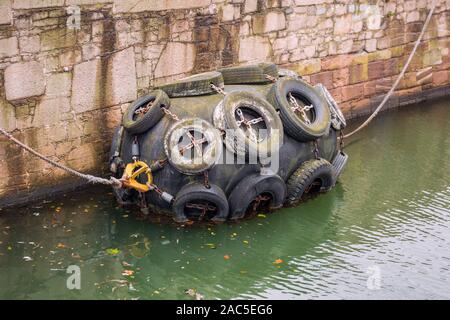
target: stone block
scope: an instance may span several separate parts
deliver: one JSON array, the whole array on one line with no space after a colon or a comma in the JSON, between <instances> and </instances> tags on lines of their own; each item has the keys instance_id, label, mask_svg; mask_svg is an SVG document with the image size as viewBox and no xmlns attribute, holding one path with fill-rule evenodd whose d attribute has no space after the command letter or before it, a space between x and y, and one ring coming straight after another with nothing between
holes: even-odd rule
<instances>
[{"instance_id":1,"label":"stone block","mask_svg":"<svg viewBox=\"0 0 450 320\"><path fill-rule=\"evenodd\" d=\"M45 90L46 97L52 97L69 96L71 91L71 84L72 76L70 72L60 73L52 74L48 77L47 81L46 92Z\"/></svg>"},{"instance_id":2,"label":"stone block","mask_svg":"<svg viewBox=\"0 0 450 320\"><path fill-rule=\"evenodd\" d=\"M75 112L78 113L96 109L100 107L101 99L102 81L103 83L101 68L102 68L100 59L96 59L85 62L75 65L74 70L72 87L71 104Z\"/></svg>"},{"instance_id":3,"label":"stone block","mask_svg":"<svg viewBox=\"0 0 450 320\"><path fill-rule=\"evenodd\" d=\"M41 33L40 39L41 41L41 50L44 51L63 48L72 47L75 45L77 39L75 31L64 28L60 29L54 29Z\"/></svg>"},{"instance_id":4,"label":"stone block","mask_svg":"<svg viewBox=\"0 0 450 320\"><path fill-rule=\"evenodd\" d=\"M0 39L0 59L17 55L19 53L18 46L18 42L16 37L10 37L8 38Z\"/></svg>"},{"instance_id":5,"label":"stone block","mask_svg":"<svg viewBox=\"0 0 450 320\"><path fill-rule=\"evenodd\" d=\"M29 98L34 96L38 96L43 94L45 90L45 80L42 66L38 62L34 62L17 63L13 64L6 68L5 73L5 85L6 99L9 101L14 101Z\"/></svg>"},{"instance_id":6,"label":"stone block","mask_svg":"<svg viewBox=\"0 0 450 320\"><path fill-rule=\"evenodd\" d=\"M27 9L44 8L53 7L64 6L65 4L65 0L13 0L13 9Z\"/></svg>"},{"instance_id":7,"label":"stone block","mask_svg":"<svg viewBox=\"0 0 450 320\"><path fill-rule=\"evenodd\" d=\"M114 0L113 9L113 13L124 13L129 12L131 13L147 11L163 11L167 10L188 9L194 8L205 7L209 6L211 1L209 0L152 0L133 2L121 0Z\"/></svg>"},{"instance_id":8,"label":"stone block","mask_svg":"<svg viewBox=\"0 0 450 320\"><path fill-rule=\"evenodd\" d=\"M40 48L40 39L38 35L33 36L20 37L19 39L19 43L20 51L22 53L35 53L39 52Z\"/></svg>"},{"instance_id":9,"label":"stone block","mask_svg":"<svg viewBox=\"0 0 450 320\"><path fill-rule=\"evenodd\" d=\"M271 47L269 42L267 38L260 36L254 36L241 39L239 49L239 62L252 61L254 62L259 61L266 61L270 57L271 51Z\"/></svg>"},{"instance_id":10,"label":"stone block","mask_svg":"<svg viewBox=\"0 0 450 320\"><path fill-rule=\"evenodd\" d=\"M173 42L169 42L165 48L162 52L155 69L155 77L157 78L191 72L194 67L195 53L195 49L194 45L189 43Z\"/></svg>"},{"instance_id":11,"label":"stone block","mask_svg":"<svg viewBox=\"0 0 450 320\"><path fill-rule=\"evenodd\" d=\"M106 101L106 106L116 105L136 99L137 89L136 80L135 55L132 47L116 53L112 55L108 63L107 84L105 89Z\"/></svg>"},{"instance_id":12,"label":"stone block","mask_svg":"<svg viewBox=\"0 0 450 320\"><path fill-rule=\"evenodd\" d=\"M0 3L0 25L10 25L12 22L12 15L11 4L11 0L2 0Z\"/></svg>"},{"instance_id":13,"label":"stone block","mask_svg":"<svg viewBox=\"0 0 450 320\"><path fill-rule=\"evenodd\" d=\"M252 22L253 30L255 34L272 32L282 30L286 28L286 19L284 13L281 11L271 11L267 13L255 15Z\"/></svg>"},{"instance_id":14,"label":"stone block","mask_svg":"<svg viewBox=\"0 0 450 320\"><path fill-rule=\"evenodd\" d=\"M244 13L248 13L257 11L258 4L258 0L245 0L244 11Z\"/></svg>"}]
</instances>

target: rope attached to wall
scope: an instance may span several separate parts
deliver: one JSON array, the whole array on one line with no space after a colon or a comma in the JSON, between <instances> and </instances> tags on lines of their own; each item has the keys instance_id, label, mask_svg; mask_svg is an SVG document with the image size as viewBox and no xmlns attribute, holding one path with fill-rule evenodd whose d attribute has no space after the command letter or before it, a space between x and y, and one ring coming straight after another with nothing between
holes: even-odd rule
<instances>
[{"instance_id":1,"label":"rope attached to wall","mask_svg":"<svg viewBox=\"0 0 450 320\"><path fill-rule=\"evenodd\" d=\"M23 149L31 153L37 157L50 164L71 174L80 178L87 180L89 183L109 185L115 187L119 187L122 185L121 181L113 177L109 179L98 177L88 174L84 174L50 159L21 142L15 138L9 133L7 131L0 127L0 133L7 137L10 140Z\"/></svg>"},{"instance_id":2,"label":"rope attached to wall","mask_svg":"<svg viewBox=\"0 0 450 320\"><path fill-rule=\"evenodd\" d=\"M343 136L343 138L347 138L358 132L365 127L375 118L378 113L383 107L391 96L397 87L404 75L417 50L420 43L427 28L437 4L437 0L434 0L431 8L429 12L420 34L414 45L413 49L406 62L401 72L398 76L396 80L393 85L380 104L375 110L369 117L366 121L364 121L361 125L351 132Z\"/></svg>"}]
</instances>

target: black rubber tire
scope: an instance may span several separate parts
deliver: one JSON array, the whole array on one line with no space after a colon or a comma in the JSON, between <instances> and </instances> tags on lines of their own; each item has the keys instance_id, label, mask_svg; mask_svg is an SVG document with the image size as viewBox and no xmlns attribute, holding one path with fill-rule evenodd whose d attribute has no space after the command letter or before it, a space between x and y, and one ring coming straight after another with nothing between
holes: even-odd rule
<instances>
[{"instance_id":1,"label":"black rubber tire","mask_svg":"<svg viewBox=\"0 0 450 320\"><path fill-rule=\"evenodd\" d=\"M278 68L275 64L271 63L259 63L259 64L244 66L228 67L217 70L222 73L225 84L237 84L268 83L272 81L266 77L268 75L272 77L278 78Z\"/></svg>"},{"instance_id":2,"label":"black rubber tire","mask_svg":"<svg viewBox=\"0 0 450 320\"><path fill-rule=\"evenodd\" d=\"M230 207L230 219L235 220L244 218L246 212L249 206L258 195L266 194L270 194L272 199L270 205L270 209L277 209L282 207L286 198L287 190L286 185L282 178L277 175L266 175L254 174L244 178L238 183L229 196L228 200Z\"/></svg>"},{"instance_id":3,"label":"black rubber tire","mask_svg":"<svg viewBox=\"0 0 450 320\"><path fill-rule=\"evenodd\" d=\"M207 202L213 204L217 209L214 215L208 220L215 222L223 222L227 219L229 212L229 206L225 195L221 188L216 185L212 184L207 189L205 185L197 182L193 182L182 187L176 196L173 204L174 220L179 223L183 223L188 222L190 217L186 214L185 205L189 202Z\"/></svg>"},{"instance_id":4,"label":"black rubber tire","mask_svg":"<svg viewBox=\"0 0 450 320\"><path fill-rule=\"evenodd\" d=\"M294 71L289 69L283 68L279 68L278 71L278 76L281 77L291 77L289 78L299 79L300 77L297 72Z\"/></svg>"},{"instance_id":5,"label":"black rubber tire","mask_svg":"<svg viewBox=\"0 0 450 320\"><path fill-rule=\"evenodd\" d=\"M220 88L224 88L224 81L221 73L216 71L211 71L190 76L171 83L160 86L158 88L164 91L170 97L179 97L196 96L217 93L213 88L212 90L211 83Z\"/></svg>"},{"instance_id":6,"label":"black rubber tire","mask_svg":"<svg viewBox=\"0 0 450 320\"><path fill-rule=\"evenodd\" d=\"M112 142L110 149L109 156L109 167L111 172L116 175L116 177L120 174L120 170L123 165L123 162L120 156L122 140L123 140L124 128L124 127L120 125L114 131Z\"/></svg>"},{"instance_id":7,"label":"black rubber tire","mask_svg":"<svg viewBox=\"0 0 450 320\"><path fill-rule=\"evenodd\" d=\"M286 77L280 79L273 85L268 94L268 99L280 113L280 116L284 126L285 131L291 136L298 141L305 142L317 139L327 133L330 127L331 118L330 111L325 100L320 93L307 83L298 79ZM297 97L313 105L315 117L312 122L308 124L300 119L291 108L291 105L287 97L290 92Z\"/></svg>"},{"instance_id":8,"label":"black rubber tire","mask_svg":"<svg viewBox=\"0 0 450 320\"><path fill-rule=\"evenodd\" d=\"M293 205L299 202L314 182L319 178L321 183L319 192L325 192L331 189L334 184L334 169L330 162L324 159L314 159L303 162L300 166L289 178L287 184L287 193L286 204Z\"/></svg>"},{"instance_id":9,"label":"black rubber tire","mask_svg":"<svg viewBox=\"0 0 450 320\"><path fill-rule=\"evenodd\" d=\"M265 158L270 157L272 151L278 152L279 149L283 142L284 135L282 122L273 106L262 97L255 93L244 91L234 91L227 94L214 111L213 116L213 121L215 126L222 130L232 129L230 131L226 131L225 142L227 149L241 156L249 154L256 157ZM248 136L242 128L238 125L235 114L237 109L241 107L245 107L261 117L262 117L267 131L267 136L260 141L255 141ZM240 144L235 142L242 142Z\"/></svg>"},{"instance_id":10,"label":"black rubber tire","mask_svg":"<svg viewBox=\"0 0 450 320\"><path fill-rule=\"evenodd\" d=\"M320 83L315 85L315 89L319 91L319 92L323 97L327 103L330 110L331 118L331 126L336 130L343 130L347 126L345 117L342 111L337 103L323 84Z\"/></svg>"},{"instance_id":11,"label":"black rubber tire","mask_svg":"<svg viewBox=\"0 0 450 320\"><path fill-rule=\"evenodd\" d=\"M186 174L194 175L209 169L219 160L222 153L222 139L219 131L215 128L208 121L198 118L187 118L176 122L169 128L164 139L164 147L166 155L170 164L180 172ZM183 156L179 149L179 142L184 136L186 132L192 130L202 135L206 140L206 146L202 147L202 153L201 157L195 154L189 159Z\"/></svg>"},{"instance_id":12,"label":"black rubber tire","mask_svg":"<svg viewBox=\"0 0 450 320\"><path fill-rule=\"evenodd\" d=\"M124 115L122 123L124 127L127 131L131 133L136 134L142 133L150 129L159 122L164 115L164 111L160 108L170 106L170 99L164 91L160 90L155 90L131 103ZM142 117L136 119L135 115L135 111L139 108L144 106L150 102L153 102L151 107L149 111L145 113Z\"/></svg>"}]
</instances>

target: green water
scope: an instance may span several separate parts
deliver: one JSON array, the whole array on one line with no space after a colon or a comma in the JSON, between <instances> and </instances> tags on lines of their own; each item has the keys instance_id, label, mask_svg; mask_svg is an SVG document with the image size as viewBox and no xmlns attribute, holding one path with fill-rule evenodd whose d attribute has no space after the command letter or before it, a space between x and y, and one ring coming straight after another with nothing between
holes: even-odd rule
<instances>
[{"instance_id":1,"label":"green water","mask_svg":"<svg viewBox=\"0 0 450 320\"><path fill-rule=\"evenodd\" d=\"M207 299L228 298L266 298L270 299L345 298L450 298L450 104L447 100L408 107L380 115L371 126L347 142L346 152L351 157L338 185L331 191L300 205L238 224L182 228L140 221L130 212L117 208L108 189L95 188L38 203L30 207L0 211L0 298L48 299L192 299L184 290L192 288ZM81 272L81 290L67 290L68 265L79 265ZM123 275L124 270L133 275Z\"/></svg>"}]
</instances>

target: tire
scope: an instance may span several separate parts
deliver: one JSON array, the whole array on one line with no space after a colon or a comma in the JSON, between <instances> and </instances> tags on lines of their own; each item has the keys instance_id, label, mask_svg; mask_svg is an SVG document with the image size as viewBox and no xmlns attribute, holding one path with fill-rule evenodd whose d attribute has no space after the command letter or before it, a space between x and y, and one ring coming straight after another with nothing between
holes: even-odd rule
<instances>
[{"instance_id":1,"label":"tire","mask_svg":"<svg viewBox=\"0 0 450 320\"><path fill-rule=\"evenodd\" d=\"M170 164L182 173L191 175L200 173L211 168L219 160L222 153L222 139L219 131L208 122L199 118L188 118L176 122L168 130L164 140L164 148ZM188 145L191 141L188 136L188 131L196 139L203 139L207 140L201 145L201 149L193 146L184 150L190 150L187 156L182 154L181 148ZM203 152L201 154L197 153L199 149Z\"/></svg>"},{"instance_id":2,"label":"tire","mask_svg":"<svg viewBox=\"0 0 450 320\"><path fill-rule=\"evenodd\" d=\"M179 80L175 82L160 86L158 88L164 91L170 97L179 97L196 96L210 94L214 94L217 92L211 88L211 83L220 88L224 88L224 81L221 73L216 71L197 74L189 77L187 77Z\"/></svg>"},{"instance_id":3,"label":"tire","mask_svg":"<svg viewBox=\"0 0 450 320\"><path fill-rule=\"evenodd\" d=\"M320 93L311 86L303 81L287 77L279 79L272 87L268 94L268 99L280 113L280 116L287 134L291 136L295 139L301 142L305 142L317 139L326 134L329 130L331 118L329 109L326 102ZM310 117L312 121L309 125L298 115L292 109L288 97L289 92L304 104L313 106Z\"/></svg>"},{"instance_id":4,"label":"tire","mask_svg":"<svg viewBox=\"0 0 450 320\"><path fill-rule=\"evenodd\" d=\"M319 192L324 192L330 190L334 183L334 169L330 162L324 159L313 159L304 162L289 178L287 184L287 196L286 203L289 205L293 205L299 202L306 194L310 194L312 191ZM318 182L320 182L320 185L312 185Z\"/></svg>"},{"instance_id":5,"label":"tire","mask_svg":"<svg viewBox=\"0 0 450 320\"><path fill-rule=\"evenodd\" d=\"M122 124L127 131L133 134L137 134L142 133L150 129L157 124L164 115L164 111L160 108L170 106L170 99L164 91L160 90L154 90L148 94L138 99L131 104L124 115ZM142 116L140 118L136 118L135 111L140 108L145 106L152 101L150 109Z\"/></svg>"},{"instance_id":6,"label":"tire","mask_svg":"<svg viewBox=\"0 0 450 320\"><path fill-rule=\"evenodd\" d=\"M282 207L287 193L286 186L282 178L277 175L267 175L253 174L242 179L236 186L231 193L228 200L230 207L230 219L235 220L244 218L248 208L258 195L268 195L272 198L268 209L276 209Z\"/></svg>"},{"instance_id":7,"label":"tire","mask_svg":"<svg viewBox=\"0 0 450 320\"><path fill-rule=\"evenodd\" d=\"M283 142L283 125L275 109L262 97L254 93L241 91L234 91L227 94L221 102L216 107L213 114L213 121L215 126L222 130L225 130L225 144L228 150L235 153L240 156L244 156L249 154L255 157L266 158L271 156L272 151L277 152ZM252 119L263 118L259 123L249 126L240 124L236 117L239 109L247 121ZM264 138L258 139L257 133L259 133ZM250 133L255 134L257 138L255 142L255 136L250 137ZM265 129L265 132L259 129Z\"/></svg>"},{"instance_id":8,"label":"tire","mask_svg":"<svg viewBox=\"0 0 450 320\"><path fill-rule=\"evenodd\" d=\"M291 77L289 78L299 79L300 77L297 72L294 71L289 69L283 68L279 68L278 71L278 76L281 77Z\"/></svg>"},{"instance_id":9,"label":"tire","mask_svg":"<svg viewBox=\"0 0 450 320\"><path fill-rule=\"evenodd\" d=\"M182 187L176 196L173 204L174 220L179 223L184 223L190 220L194 220L197 218L196 213L200 213L201 211L197 209L187 208L186 206L188 203L193 204L205 204L215 207L215 212L210 212L206 211L205 218L210 221L217 222L222 222L227 219L229 212L229 205L224 192L216 185L211 184L210 188L206 188L203 184L196 182L185 185Z\"/></svg>"},{"instance_id":10,"label":"tire","mask_svg":"<svg viewBox=\"0 0 450 320\"><path fill-rule=\"evenodd\" d=\"M339 106L332 96L323 84L319 83L315 87L322 95L326 101L330 110L331 118L331 126L336 130L341 130L345 128L347 124L346 123L346 119Z\"/></svg>"},{"instance_id":11,"label":"tire","mask_svg":"<svg viewBox=\"0 0 450 320\"><path fill-rule=\"evenodd\" d=\"M109 159L110 171L117 176L120 175L121 172L120 172L123 167L124 163L120 156L122 140L123 140L124 128L123 126L118 126L114 131L111 147L110 146Z\"/></svg>"},{"instance_id":12,"label":"tire","mask_svg":"<svg viewBox=\"0 0 450 320\"><path fill-rule=\"evenodd\" d=\"M244 66L240 66L224 68L217 70L223 75L224 83L227 84L237 84L268 83L272 81L267 78L267 75L272 76L270 77L278 78L278 68L275 64L269 63L259 63L259 64Z\"/></svg>"}]
</instances>

